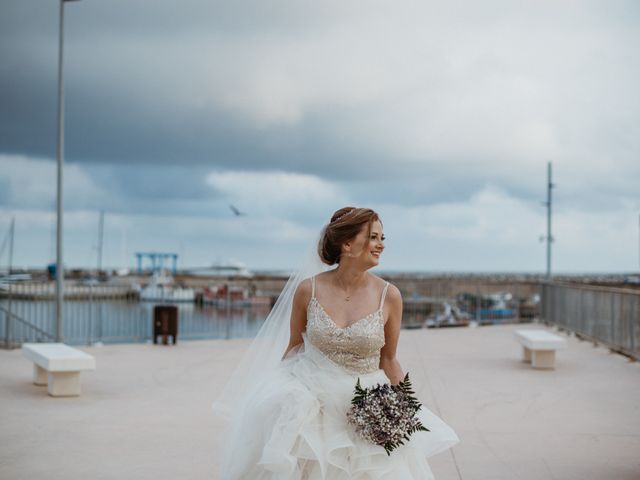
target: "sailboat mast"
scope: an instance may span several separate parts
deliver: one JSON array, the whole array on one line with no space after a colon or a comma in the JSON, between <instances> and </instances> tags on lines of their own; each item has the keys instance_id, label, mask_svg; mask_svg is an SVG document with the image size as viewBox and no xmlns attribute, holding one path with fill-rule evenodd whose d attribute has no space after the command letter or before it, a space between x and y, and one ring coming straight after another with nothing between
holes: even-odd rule
<instances>
[{"instance_id":1,"label":"sailboat mast","mask_svg":"<svg viewBox=\"0 0 640 480\"><path fill-rule=\"evenodd\" d=\"M100 215L99 227L98 240L98 255L97 264L98 276L102 268L102 260L103 244L104 222L104 210L101 210Z\"/></svg>"},{"instance_id":2,"label":"sailboat mast","mask_svg":"<svg viewBox=\"0 0 640 480\"><path fill-rule=\"evenodd\" d=\"M9 257L8 274L11 275L12 271L13 249L14 243L15 221L15 215L12 219L10 229L10 236L9 253Z\"/></svg>"}]
</instances>

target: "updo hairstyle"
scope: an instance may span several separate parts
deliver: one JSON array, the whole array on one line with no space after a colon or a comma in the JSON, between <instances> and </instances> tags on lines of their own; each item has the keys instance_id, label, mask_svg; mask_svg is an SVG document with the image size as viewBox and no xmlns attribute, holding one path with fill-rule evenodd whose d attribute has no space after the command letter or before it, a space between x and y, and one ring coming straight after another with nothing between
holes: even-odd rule
<instances>
[{"instance_id":1,"label":"updo hairstyle","mask_svg":"<svg viewBox=\"0 0 640 480\"><path fill-rule=\"evenodd\" d=\"M328 265L333 265L339 263L342 252L341 249L342 244L356 237L363 225L368 224L367 245L371 231L371 226L374 221L380 221L378 214L374 210L367 208L359 208L347 206L338 210L332 215L331 220L325 229L324 234L320 240L318 246L318 253L322 262Z\"/></svg>"}]
</instances>

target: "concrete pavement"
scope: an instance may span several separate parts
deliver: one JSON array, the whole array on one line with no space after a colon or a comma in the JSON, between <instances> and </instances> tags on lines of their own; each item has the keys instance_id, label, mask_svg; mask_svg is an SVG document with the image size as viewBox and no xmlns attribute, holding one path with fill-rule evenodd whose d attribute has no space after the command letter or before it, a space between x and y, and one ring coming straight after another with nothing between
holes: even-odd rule
<instances>
[{"instance_id":1,"label":"concrete pavement","mask_svg":"<svg viewBox=\"0 0 640 480\"><path fill-rule=\"evenodd\" d=\"M535 370L521 360L521 348L513 338L513 329L526 328L553 330L539 323L468 328L450 328L402 331L398 353L403 368L411 373L412 381L422 402L452 426L461 439L459 445L429 459L437 480L533 480L640 479L640 364L599 346L566 336L570 347L557 353L556 370ZM245 340L184 341L175 346L128 344L80 348L96 357L97 371L82 373L82 396L56 399L47 395L46 388L32 385L32 364L17 350L0 352L0 479L216 479L215 468L221 439L216 436L217 424L209 406L249 342Z\"/></svg>"}]
</instances>

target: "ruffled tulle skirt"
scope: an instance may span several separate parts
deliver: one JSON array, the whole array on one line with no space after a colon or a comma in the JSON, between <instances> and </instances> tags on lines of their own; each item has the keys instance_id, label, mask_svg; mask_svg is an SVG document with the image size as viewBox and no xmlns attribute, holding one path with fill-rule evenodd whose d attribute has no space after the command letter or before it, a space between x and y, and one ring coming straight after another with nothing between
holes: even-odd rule
<instances>
[{"instance_id":1,"label":"ruffled tulle skirt","mask_svg":"<svg viewBox=\"0 0 640 480\"><path fill-rule=\"evenodd\" d=\"M383 479L394 480L416 479L425 480L434 478L426 459L451 447L460 441L458 436L444 421L423 405L419 413L422 424L431 431L414 433L410 440L387 455L383 448L360 438L346 421L346 413L350 407L357 377L364 387L389 381L382 369L363 375L352 374L330 360L305 338L304 349L282 361L281 365L268 376L262 379L247 395L241 417L234 420L230 434L223 440L224 450L220 474L220 480L303 480Z\"/></svg>"}]
</instances>

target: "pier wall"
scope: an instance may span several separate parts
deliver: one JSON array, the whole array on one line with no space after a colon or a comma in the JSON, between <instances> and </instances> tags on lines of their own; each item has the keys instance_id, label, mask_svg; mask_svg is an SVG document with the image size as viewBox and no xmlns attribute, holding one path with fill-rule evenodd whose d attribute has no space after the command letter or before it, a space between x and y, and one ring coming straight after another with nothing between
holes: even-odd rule
<instances>
[{"instance_id":1,"label":"pier wall","mask_svg":"<svg viewBox=\"0 0 640 480\"><path fill-rule=\"evenodd\" d=\"M397 286L405 297L416 296L425 296L437 298L452 298L461 293L467 293L487 295L488 294L507 291L511 292L514 296L527 297L539 292L539 284L537 280L528 280L515 277L496 278L488 276L453 277L449 276L421 278L408 275L381 275L381 277ZM264 295L278 296L288 279L287 277L266 275L249 278L207 278L188 276L177 276L175 281L188 287L201 288L213 284L220 285L224 284L246 288Z\"/></svg>"}]
</instances>

